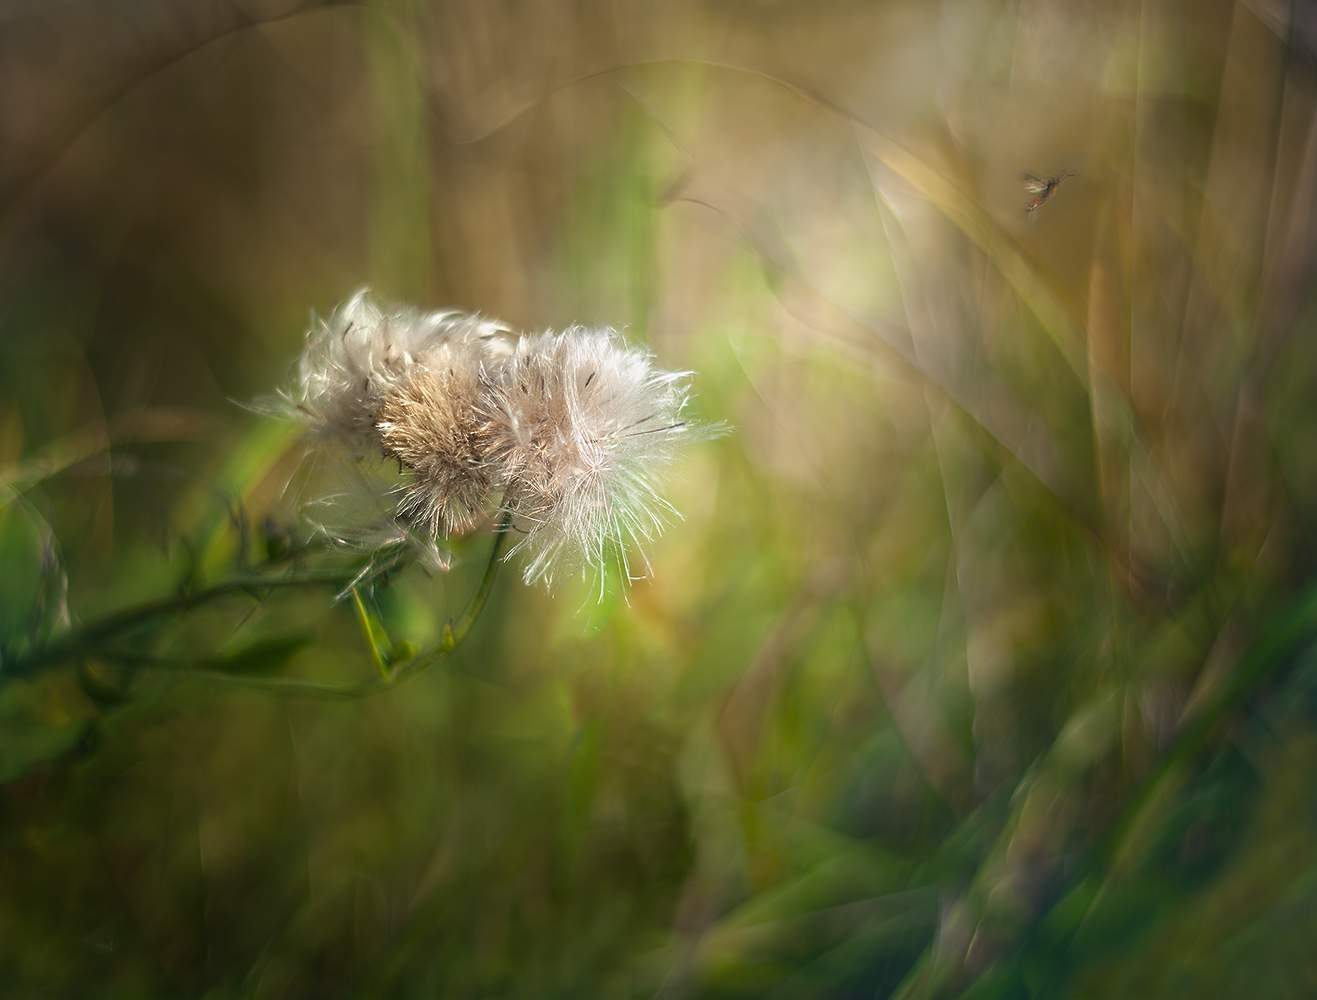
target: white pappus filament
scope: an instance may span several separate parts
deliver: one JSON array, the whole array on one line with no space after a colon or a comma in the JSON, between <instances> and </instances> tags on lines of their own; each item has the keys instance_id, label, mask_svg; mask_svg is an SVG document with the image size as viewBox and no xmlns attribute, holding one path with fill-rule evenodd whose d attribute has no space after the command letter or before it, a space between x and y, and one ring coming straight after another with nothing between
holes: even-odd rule
<instances>
[{"instance_id":1,"label":"white pappus filament","mask_svg":"<svg viewBox=\"0 0 1317 1000\"><path fill-rule=\"evenodd\" d=\"M564 577L602 568L615 557L629 576L628 554L657 536L675 513L660 491L661 481L685 443L718 431L686 419L689 373L659 370L648 351L626 344L614 330L581 328L517 337L499 322L454 311L425 313L406 306L383 310L363 289L309 331L295 386L283 393L288 411L308 425L321 443L339 445L358 458L373 452L396 460L410 475L398 502L399 516L432 536L467 532L491 512L506 513L521 537L512 551L525 553L525 580L552 585Z\"/></svg>"}]
</instances>

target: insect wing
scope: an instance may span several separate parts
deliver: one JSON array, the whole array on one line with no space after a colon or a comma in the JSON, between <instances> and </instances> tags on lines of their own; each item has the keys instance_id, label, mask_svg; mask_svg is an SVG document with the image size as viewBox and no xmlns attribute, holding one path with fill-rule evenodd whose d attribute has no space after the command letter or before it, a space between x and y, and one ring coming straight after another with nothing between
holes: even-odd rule
<instances>
[{"instance_id":1,"label":"insect wing","mask_svg":"<svg viewBox=\"0 0 1317 1000\"><path fill-rule=\"evenodd\" d=\"M1025 190L1035 194L1040 193L1048 189L1053 183L1039 178L1027 173L1022 173L1021 176Z\"/></svg>"}]
</instances>

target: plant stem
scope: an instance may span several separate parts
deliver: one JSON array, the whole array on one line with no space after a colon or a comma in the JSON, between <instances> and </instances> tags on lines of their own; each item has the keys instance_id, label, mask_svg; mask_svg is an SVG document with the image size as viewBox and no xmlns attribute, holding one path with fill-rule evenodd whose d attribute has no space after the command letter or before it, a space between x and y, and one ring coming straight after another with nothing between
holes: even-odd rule
<instances>
[{"instance_id":1,"label":"plant stem","mask_svg":"<svg viewBox=\"0 0 1317 1000\"><path fill-rule=\"evenodd\" d=\"M114 613L99 621L68 633L64 637L0 666L0 681L28 675L49 664L74 656L99 653L97 646L155 620L197 608L220 599L242 593L253 594L292 587L329 585L346 590L366 579L401 568L411 558L406 549L399 547L382 563L364 568L346 568L292 572L282 575L263 573L245 573L236 575L198 591L183 591L173 596L152 601Z\"/></svg>"},{"instance_id":2,"label":"plant stem","mask_svg":"<svg viewBox=\"0 0 1317 1000\"><path fill-rule=\"evenodd\" d=\"M456 621L445 626L444 634L437 648L408 660L380 676L361 682L337 683L295 678L246 677L210 670L175 671L182 677L210 680L279 693L335 698L356 699L385 691L427 670L451 654L468 634L486 603L497 575L501 555L510 531L510 515L505 514L498 525L482 578L463 612Z\"/></svg>"}]
</instances>

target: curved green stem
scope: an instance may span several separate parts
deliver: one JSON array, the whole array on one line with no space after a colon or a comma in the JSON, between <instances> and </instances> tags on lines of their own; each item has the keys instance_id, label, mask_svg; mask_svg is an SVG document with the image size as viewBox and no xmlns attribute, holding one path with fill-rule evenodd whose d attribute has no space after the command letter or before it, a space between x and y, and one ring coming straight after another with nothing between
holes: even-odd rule
<instances>
[{"instance_id":1,"label":"curved green stem","mask_svg":"<svg viewBox=\"0 0 1317 1000\"><path fill-rule=\"evenodd\" d=\"M255 573L239 574L198 591L189 591L126 609L68 634L62 638L0 667L0 678L7 679L28 675L51 663L96 651L95 647L154 620L194 609L219 599L243 593L250 594L293 587L330 585L340 589L349 588L366 577L372 577L398 569L410 559L410 554L400 548L381 563L365 570L356 568L295 572L278 575Z\"/></svg>"},{"instance_id":2,"label":"curved green stem","mask_svg":"<svg viewBox=\"0 0 1317 1000\"><path fill-rule=\"evenodd\" d=\"M481 581L459 618L445 626L443 637L435 650L421 654L395 666L382 675L363 682L336 683L294 678L247 677L210 670L180 670L152 664L156 669L172 669L181 677L210 680L273 692L321 697L354 699L371 695L393 688L402 682L427 670L451 654L467 635L487 602L497 575L503 549L510 532L510 516L505 514L498 525Z\"/></svg>"}]
</instances>

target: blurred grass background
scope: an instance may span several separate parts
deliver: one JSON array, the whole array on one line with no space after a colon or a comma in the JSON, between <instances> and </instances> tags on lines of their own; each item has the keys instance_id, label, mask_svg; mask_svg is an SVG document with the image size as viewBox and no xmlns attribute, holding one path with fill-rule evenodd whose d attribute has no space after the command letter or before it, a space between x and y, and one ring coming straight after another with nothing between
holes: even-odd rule
<instances>
[{"instance_id":1,"label":"blurred grass background","mask_svg":"<svg viewBox=\"0 0 1317 1000\"><path fill-rule=\"evenodd\" d=\"M1302 997L1317 994L1317 589L1317 342L1313 302L1317 9L1311 2L972 0L804 3L409 0L337 6L270 0L69 0L0 5L0 983L11 997ZM368 678L375 669L350 605L315 586L224 600L171 616L107 655L68 655L16 670L78 625L276 560L298 534L296 432L239 407L286 380L312 307L322 312L364 283L386 299L483 311L528 331L578 322L623 327L670 368L694 369L698 413L734 431L693 451L671 492L685 518L654 548L652 577L596 603L583 586L550 596L505 571L474 631L453 657L392 691L342 703L153 670L152 657L316 679ZM376 582L365 603L393 638L432 647L476 585L489 535L459 543L448 575L412 568ZM1076 174L1028 215L1020 174Z\"/></svg>"}]
</instances>

